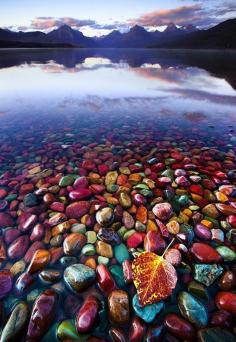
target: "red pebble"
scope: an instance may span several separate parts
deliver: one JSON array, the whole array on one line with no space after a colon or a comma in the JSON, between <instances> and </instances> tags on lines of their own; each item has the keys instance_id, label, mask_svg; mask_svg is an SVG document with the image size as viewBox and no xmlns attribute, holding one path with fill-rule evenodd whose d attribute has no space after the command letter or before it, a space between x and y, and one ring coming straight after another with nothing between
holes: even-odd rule
<instances>
[{"instance_id":1,"label":"red pebble","mask_svg":"<svg viewBox=\"0 0 236 342\"><path fill-rule=\"evenodd\" d=\"M136 316L132 321L132 322L129 335L129 341L132 342L142 342L143 338L144 337L146 328L144 323L140 318Z\"/></svg>"},{"instance_id":2,"label":"red pebble","mask_svg":"<svg viewBox=\"0 0 236 342\"><path fill-rule=\"evenodd\" d=\"M127 247L130 248L136 248L142 244L144 240L145 236L145 234L143 233L136 232L130 236L127 240Z\"/></svg>"},{"instance_id":3,"label":"red pebble","mask_svg":"<svg viewBox=\"0 0 236 342\"><path fill-rule=\"evenodd\" d=\"M207 244L203 243L194 243L191 248L190 250L193 255L198 262L205 263L220 263L222 259L221 256L214 248Z\"/></svg>"},{"instance_id":4,"label":"red pebble","mask_svg":"<svg viewBox=\"0 0 236 342\"><path fill-rule=\"evenodd\" d=\"M79 333L84 333L89 332L92 328L96 319L98 313L99 307L99 303L96 297L95 297L91 295L86 298L84 303L80 309L76 316L75 323L76 328Z\"/></svg>"},{"instance_id":5,"label":"red pebble","mask_svg":"<svg viewBox=\"0 0 236 342\"><path fill-rule=\"evenodd\" d=\"M109 295L110 292L116 289L116 285L107 267L103 264L99 265L98 265L96 269L98 281L99 287L101 290L105 295Z\"/></svg>"},{"instance_id":6,"label":"red pebble","mask_svg":"<svg viewBox=\"0 0 236 342\"><path fill-rule=\"evenodd\" d=\"M220 292L216 294L215 302L217 306L220 310L224 310L230 313L235 316L236 316L236 294L229 292Z\"/></svg>"}]
</instances>

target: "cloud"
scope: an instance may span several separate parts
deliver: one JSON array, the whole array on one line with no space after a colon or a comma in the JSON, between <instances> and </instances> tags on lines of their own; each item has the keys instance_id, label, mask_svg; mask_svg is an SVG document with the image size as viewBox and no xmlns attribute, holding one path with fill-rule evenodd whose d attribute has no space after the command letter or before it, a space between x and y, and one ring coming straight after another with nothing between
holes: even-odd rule
<instances>
[{"instance_id":1,"label":"cloud","mask_svg":"<svg viewBox=\"0 0 236 342\"><path fill-rule=\"evenodd\" d=\"M58 18L50 17L38 17L31 21L31 28L34 29L47 30L51 28L59 27L64 25L68 25L74 28L80 28L86 26L91 26L96 25L96 21L88 19L82 20L69 17Z\"/></svg>"},{"instance_id":2,"label":"cloud","mask_svg":"<svg viewBox=\"0 0 236 342\"><path fill-rule=\"evenodd\" d=\"M129 20L131 25L138 24L147 27L154 27L167 25L171 23L174 23L181 26L191 24L201 27L207 27L214 24L218 23L220 21L216 16L224 13L225 14L231 12L230 7L224 8L220 7L218 11L213 10L203 6L202 2L189 5L180 6L172 9L163 9L150 12L142 15L138 18Z\"/></svg>"}]
</instances>

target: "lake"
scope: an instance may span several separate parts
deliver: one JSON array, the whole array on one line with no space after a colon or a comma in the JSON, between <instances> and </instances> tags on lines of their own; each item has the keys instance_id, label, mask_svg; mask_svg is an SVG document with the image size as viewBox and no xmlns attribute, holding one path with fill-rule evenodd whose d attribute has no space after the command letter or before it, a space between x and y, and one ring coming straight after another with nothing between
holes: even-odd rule
<instances>
[{"instance_id":1,"label":"lake","mask_svg":"<svg viewBox=\"0 0 236 342\"><path fill-rule=\"evenodd\" d=\"M187 339L195 337L195 329L203 337L202 327L222 327L214 332L219 340L233 341L232 315L235 310L234 278L236 250L236 52L151 49L0 49L0 301L0 320L2 335L25 341L62 341L66 340L95 341L150 341ZM160 270L156 259L163 255L167 273ZM200 314L188 313L190 303ZM188 321L182 329L180 317ZM226 310L227 314L220 316L219 310ZM15 327L15 316L20 323ZM87 318L83 320L84 311Z\"/></svg>"}]
</instances>

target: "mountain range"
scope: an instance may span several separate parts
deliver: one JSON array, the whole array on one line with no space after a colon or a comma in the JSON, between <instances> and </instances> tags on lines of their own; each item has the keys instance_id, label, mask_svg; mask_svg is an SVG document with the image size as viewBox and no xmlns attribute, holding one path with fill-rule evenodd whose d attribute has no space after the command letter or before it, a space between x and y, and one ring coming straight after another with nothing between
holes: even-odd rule
<instances>
[{"instance_id":1,"label":"mountain range","mask_svg":"<svg viewBox=\"0 0 236 342\"><path fill-rule=\"evenodd\" d=\"M192 25L177 27L174 23L169 24L163 32L157 30L152 32L148 31L143 27L138 25L133 26L128 32L124 33L115 30L105 36L99 37L87 37L81 32L72 28L68 25L64 25L48 33L38 31L30 32L16 32L4 29L0 29L0 48L21 47L70 47L93 48L148 48L152 47L159 48L225 48L233 49L236 48L236 19L231 19L206 30L199 30Z\"/></svg>"}]
</instances>

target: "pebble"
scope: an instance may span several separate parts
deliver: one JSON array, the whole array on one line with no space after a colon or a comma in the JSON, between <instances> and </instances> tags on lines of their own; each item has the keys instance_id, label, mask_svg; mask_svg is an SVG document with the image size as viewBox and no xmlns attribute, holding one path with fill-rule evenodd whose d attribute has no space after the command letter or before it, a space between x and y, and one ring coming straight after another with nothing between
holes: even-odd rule
<instances>
[{"instance_id":1,"label":"pebble","mask_svg":"<svg viewBox=\"0 0 236 342\"><path fill-rule=\"evenodd\" d=\"M114 216L112 208L106 207L107 208L103 208L96 213L96 221L102 226L107 226L112 223Z\"/></svg>"},{"instance_id":2,"label":"pebble","mask_svg":"<svg viewBox=\"0 0 236 342\"><path fill-rule=\"evenodd\" d=\"M13 341L15 341L21 338L23 332L26 325L28 321L29 311L29 309L26 303L22 301L15 305L5 325L1 334L1 337L0 342Z\"/></svg>"},{"instance_id":3,"label":"pebble","mask_svg":"<svg viewBox=\"0 0 236 342\"><path fill-rule=\"evenodd\" d=\"M234 293L223 291L225 292L218 292L215 298L215 302L218 308L222 310L224 310L230 313L235 316L236 316L236 294Z\"/></svg>"},{"instance_id":4,"label":"pebble","mask_svg":"<svg viewBox=\"0 0 236 342\"><path fill-rule=\"evenodd\" d=\"M63 243L63 249L65 254L73 256L74 255L78 255L81 250L86 243L87 240L85 235L84 235L80 233L70 233L65 239Z\"/></svg>"},{"instance_id":5,"label":"pebble","mask_svg":"<svg viewBox=\"0 0 236 342\"><path fill-rule=\"evenodd\" d=\"M67 286L72 290L76 292L80 292L89 287L94 281L96 277L95 271L89 267L82 264L74 264L67 267L64 272L64 279Z\"/></svg>"},{"instance_id":6,"label":"pebble","mask_svg":"<svg viewBox=\"0 0 236 342\"><path fill-rule=\"evenodd\" d=\"M173 313L169 313L165 318L164 323L165 326L173 335L182 340L193 340L195 336L195 330L193 326L187 321L183 319L177 315Z\"/></svg>"},{"instance_id":7,"label":"pebble","mask_svg":"<svg viewBox=\"0 0 236 342\"><path fill-rule=\"evenodd\" d=\"M108 301L108 307L109 317L112 322L119 325L123 325L128 323L130 318L129 301L128 293L122 290L114 290L109 294Z\"/></svg>"},{"instance_id":8,"label":"pebble","mask_svg":"<svg viewBox=\"0 0 236 342\"><path fill-rule=\"evenodd\" d=\"M26 340L30 342L40 341L49 328L54 318L56 312L56 308L58 300L58 294L53 290L45 290L37 299L34 304L32 310L27 332Z\"/></svg>"},{"instance_id":9,"label":"pebble","mask_svg":"<svg viewBox=\"0 0 236 342\"><path fill-rule=\"evenodd\" d=\"M206 309L202 303L193 296L187 292L184 292L184 291L179 294L178 301L179 310L184 318L191 323L196 327L199 328L207 326L208 322L208 315Z\"/></svg>"},{"instance_id":10,"label":"pebble","mask_svg":"<svg viewBox=\"0 0 236 342\"><path fill-rule=\"evenodd\" d=\"M194 264L194 279L199 282L207 286L208 286L212 285L219 276L223 273L223 269L220 265L214 264Z\"/></svg>"},{"instance_id":11,"label":"pebble","mask_svg":"<svg viewBox=\"0 0 236 342\"><path fill-rule=\"evenodd\" d=\"M11 291L13 284L13 278L12 273L8 270L0 270L0 299L2 299L7 296L10 291Z\"/></svg>"},{"instance_id":12,"label":"pebble","mask_svg":"<svg viewBox=\"0 0 236 342\"><path fill-rule=\"evenodd\" d=\"M203 263L220 263L222 259L221 255L217 252L217 250L213 248L209 245L205 243L194 243L191 248L190 250L196 261Z\"/></svg>"},{"instance_id":13,"label":"pebble","mask_svg":"<svg viewBox=\"0 0 236 342\"><path fill-rule=\"evenodd\" d=\"M82 306L77 314L76 313L75 324L76 328L79 333L86 333L90 331L91 331L97 317L99 308L99 302L97 298L91 295L86 298Z\"/></svg>"},{"instance_id":14,"label":"pebble","mask_svg":"<svg viewBox=\"0 0 236 342\"><path fill-rule=\"evenodd\" d=\"M162 301L159 302L154 304L147 305L143 307L140 305L137 294L133 297L132 304L133 308L137 316L147 323L149 323L153 321L156 317L158 313L162 310L164 306Z\"/></svg>"},{"instance_id":15,"label":"pebble","mask_svg":"<svg viewBox=\"0 0 236 342\"><path fill-rule=\"evenodd\" d=\"M154 206L152 210L156 217L162 221L166 221L167 220L171 217L173 213L171 205L168 203L159 203Z\"/></svg>"},{"instance_id":16,"label":"pebble","mask_svg":"<svg viewBox=\"0 0 236 342\"><path fill-rule=\"evenodd\" d=\"M125 244L122 243L114 247L114 251L115 259L116 259L118 263L122 264L125 260L129 260L130 258L130 256L127 248Z\"/></svg>"}]
</instances>

